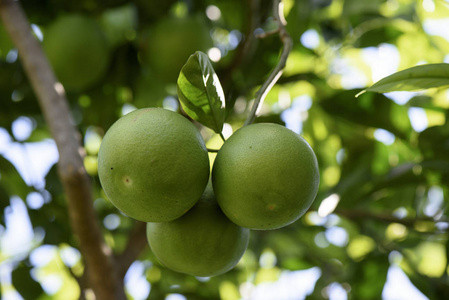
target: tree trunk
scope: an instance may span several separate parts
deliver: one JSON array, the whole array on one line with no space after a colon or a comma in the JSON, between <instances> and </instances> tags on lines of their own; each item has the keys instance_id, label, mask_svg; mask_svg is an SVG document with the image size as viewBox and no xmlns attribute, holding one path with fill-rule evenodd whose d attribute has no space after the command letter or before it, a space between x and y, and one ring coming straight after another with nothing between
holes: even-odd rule
<instances>
[{"instance_id":1,"label":"tree trunk","mask_svg":"<svg viewBox=\"0 0 449 300\"><path fill-rule=\"evenodd\" d=\"M81 149L80 135L75 128L63 87L56 79L38 41L32 33L30 25L18 1L10 0L0 0L0 16L19 53L19 58L32 85L51 133L57 145L59 153L58 171L60 179L64 187L68 206L68 213L73 231L79 242L80 248L88 274L88 283L94 292L97 300L103 300L126 299L123 284L115 269L112 252L103 239L99 222L93 207L91 181L85 170L81 154Z\"/></svg>"}]
</instances>

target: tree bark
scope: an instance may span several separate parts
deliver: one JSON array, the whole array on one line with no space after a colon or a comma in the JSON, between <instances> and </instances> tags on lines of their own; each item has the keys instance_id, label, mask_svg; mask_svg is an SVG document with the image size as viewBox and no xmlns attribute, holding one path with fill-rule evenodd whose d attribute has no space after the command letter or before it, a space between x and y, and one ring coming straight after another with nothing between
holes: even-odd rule
<instances>
[{"instance_id":1,"label":"tree bark","mask_svg":"<svg viewBox=\"0 0 449 300\"><path fill-rule=\"evenodd\" d=\"M64 187L68 206L68 213L73 231L79 242L80 249L88 272L89 284L96 296L96 300L103 300L126 299L123 284L114 267L112 251L106 244L103 238L96 214L93 207L91 184L90 179L84 168L81 152L80 135L75 128L63 87L56 79L38 41L32 33L30 25L18 1L10 0L0 0L0 16L19 53L19 58L35 92L47 123L58 148L59 154L58 170L60 179Z\"/></svg>"}]
</instances>

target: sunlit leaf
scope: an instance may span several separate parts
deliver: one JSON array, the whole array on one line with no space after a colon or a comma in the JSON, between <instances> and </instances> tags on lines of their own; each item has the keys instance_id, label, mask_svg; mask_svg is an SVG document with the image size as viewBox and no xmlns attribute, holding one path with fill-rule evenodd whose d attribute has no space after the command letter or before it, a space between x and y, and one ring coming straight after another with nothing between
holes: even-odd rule
<instances>
[{"instance_id":1,"label":"sunlit leaf","mask_svg":"<svg viewBox=\"0 0 449 300\"><path fill-rule=\"evenodd\" d=\"M440 64L430 64L417 66L400 71L382 79L364 91L362 91L359 95L365 91L369 91L382 93L396 91L413 91L431 88L447 86L449 85L449 64L442 63Z\"/></svg>"},{"instance_id":2,"label":"sunlit leaf","mask_svg":"<svg viewBox=\"0 0 449 300\"><path fill-rule=\"evenodd\" d=\"M197 51L195 54L191 55L187 62L181 70L178 80L178 94L182 107L187 114L193 119L212 129L217 133L221 133L223 127L225 116L225 104L224 93L218 78L206 54Z\"/></svg>"}]
</instances>

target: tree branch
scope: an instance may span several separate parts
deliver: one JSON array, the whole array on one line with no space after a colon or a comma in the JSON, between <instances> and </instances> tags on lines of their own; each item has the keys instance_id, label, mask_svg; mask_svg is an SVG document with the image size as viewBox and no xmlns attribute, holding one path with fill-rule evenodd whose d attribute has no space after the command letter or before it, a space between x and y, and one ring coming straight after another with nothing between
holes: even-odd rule
<instances>
[{"instance_id":1,"label":"tree branch","mask_svg":"<svg viewBox=\"0 0 449 300\"><path fill-rule=\"evenodd\" d=\"M249 54L254 37L253 33L256 28L258 24L259 18L255 16L258 14L259 4L260 6L259 0L246 0L246 12L248 16L245 20L246 22L243 34L243 41L237 46L236 52L232 61L227 67L222 70L223 74L220 74L220 78L224 85L227 85L227 82L231 79L233 71L240 66Z\"/></svg>"},{"instance_id":2,"label":"tree branch","mask_svg":"<svg viewBox=\"0 0 449 300\"><path fill-rule=\"evenodd\" d=\"M353 209L349 210L341 210L343 209L334 211L336 214L350 219L370 219L377 220L382 222L391 223L396 223L401 224L407 227L413 228L417 222L430 222L434 223L436 221L434 218L430 217L405 218L400 218L389 214L383 213L375 213L370 211ZM442 220L439 222L448 223L446 220Z\"/></svg>"},{"instance_id":3,"label":"tree branch","mask_svg":"<svg viewBox=\"0 0 449 300\"><path fill-rule=\"evenodd\" d=\"M262 85L260 89L256 93L254 103L252 108L244 124L244 125L248 125L252 123L255 119L258 111L266 96L271 89L277 81L281 76L290 52L293 46L293 42L285 27L286 23L283 13L283 6L281 0L274 0L274 15L276 20L278 24L278 29L281 40L283 44L282 52L278 63L272 71L266 81Z\"/></svg>"},{"instance_id":4,"label":"tree branch","mask_svg":"<svg viewBox=\"0 0 449 300\"><path fill-rule=\"evenodd\" d=\"M58 172L63 185L67 199L69 216L72 228L79 241L80 247L88 272L89 284L92 288L98 300L126 299L122 283L116 274L113 265L111 249L105 244L92 203L91 182L84 168L80 151L81 147L80 136L76 129L72 120L67 99L62 86L56 79L37 39L33 36L30 25L18 1L10 0L0 0L0 16L19 53L19 57L37 97L47 123L58 148L59 153Z\"/></svg>"},{"instance_id":5,"label":"tree branch","mask_svg":"<svg viewBox=\"0 0 449 300\"><path fill-rule=\"evenodd\" d=\"M122 253L116 257L116 264L117 272L120 278L124 278L126 273L130 266L138 257L142 252L148 245L146 234L146 223L138 221L131 232L126 246Z\"/></svg>"},{"instance_id":6,"label":"tree branch","mask_svg":"<svg viewBox=\"0 0 449 300\"><path fill-rule=\"evenodd\" d=\"M217 69L218 75L222 84L226 97L226 105L230 108L233 104L232 98L234 93L238 94L242 91L238 91L233 81L235 70L239 68L243 64L244 64L253 53L255 48L254 42L255 38L254 32L260 22L259 14L260 4L260 0L244 0L244 13L247 17L245 19L245 23L242 29L243 37L236 50L230 63L222 69Z\"/></svg>"}]
</instances>

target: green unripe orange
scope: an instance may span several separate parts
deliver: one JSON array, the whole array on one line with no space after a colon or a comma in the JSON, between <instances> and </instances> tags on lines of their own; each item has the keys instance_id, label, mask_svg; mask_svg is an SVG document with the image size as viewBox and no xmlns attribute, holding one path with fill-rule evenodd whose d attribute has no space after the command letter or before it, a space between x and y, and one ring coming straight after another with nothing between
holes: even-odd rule
<instances>
[{"instance_id":1,"label":"green unripe orange","mask_svg":"<svg viewBox=\"0 0 449 300\"><path fill-rule=\"evenodd\" d=\"M213 187L219 204L225 214L237 225L253 229L277 229L290 224L302 216L311 205L317 194L319 183L319 171L316 157L312 149L306 141L299 135L281 125L268 123L260 123L246 126L239 129L225 142L219 151L215 160L212 173Z\"/></svg>"},{"instance_id":2,"label":"green unripe orange","mask_svg":"<svg viewBox=\"0 0 449 300\"><path fill-rule=\"evenodd\" d=\"M180 218L170 222L147 224L147 238L152 251L161 263L168 268L177 272L203 277L214 276L227 272L237 264L243 255L247 247L249 239L249 229L240 227L231 222L221 211L212 194L205 194L192 209Z\"/></svg>"},{"instance_id":3,"label":"green unripe orange","mask_svg":"<svg viewBox=\"0 0 449 300\"><path fill-rule=\"evenodd\" d=\"M194 125L180 114L160 108L147 108L134 111L122 117L112 125L105 135L98 154L98 175L105 193L113 204L125 214L140 221L153 222L171 221L178 218L194 206L202 194L207 184L210 170L208 155L202 136Z\"/></svg>"},{"instance_id":4,"label":"green unripe orange","mask_svg":"<svg viewBox=\"0 0 449 300\"><path fill-rule=\"evenodd\" d=\"M56 75L65 88L71 90L83 90L95 84L106 72L109 62L109 51L106 39L98 24L92 18L78 14L73 14L60 17L54 22L50 26L45 32L43 42L43 47Z\"/></svg>"},{"instance_id":5,"label":"green unripe orange","mask_svg":"<svg viewBox=\"0 0 449 300\"><path fill-rule=\"evenodd\" d=\"M174 18L164 19L148 29L147 34L142 34L143 37L141 41L139 54L144 64L148 65L157 76L167 82L175 83L182 68L190 56L197 51L201 51L206 52L213 44L209 31L203 19L196 17L186 17L184 18Z\"/></svg>"}]
</instances>

